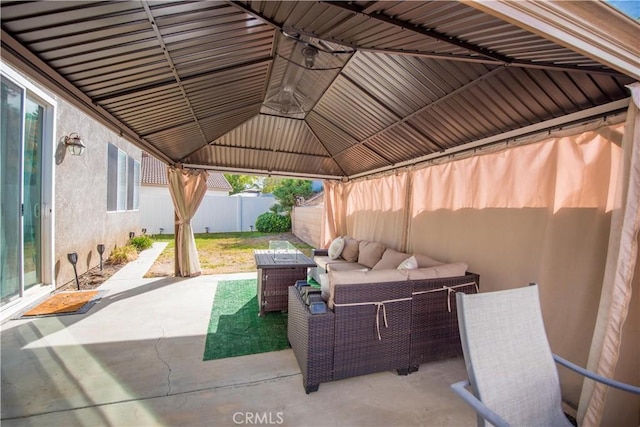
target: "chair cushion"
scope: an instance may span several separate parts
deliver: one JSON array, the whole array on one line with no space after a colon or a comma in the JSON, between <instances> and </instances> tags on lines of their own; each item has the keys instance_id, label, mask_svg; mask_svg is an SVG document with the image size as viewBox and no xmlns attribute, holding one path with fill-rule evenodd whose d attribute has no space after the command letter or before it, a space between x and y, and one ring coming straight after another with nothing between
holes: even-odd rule
<instances>
[{"instance_id":1,"label":"chair cushion","mask_svg":"<svg viewBox=\"0 0 640 427\"><path fill-rule=\"evenodd\" d=\"M386 248L383 244L376 242L365 241L361 241L359 247L359 253L357 262L367 267L372 268L377 263L381 260L383 254Z\"/></svg>"},{"instance_id":2,"label":"chair cushion","mask_svg":"<svg viewBox=\"0 0 640 427\"><path fill-rule=\"evenodd\" d=\"M327 271L328 271L328 265L331 264L339 264L343 263L347 264L350 263L345 260L340 258L333 260L331 259L327 256L314 256L314 261L317 265L319 267Z\"/></svg>"},{"instance_id":3,"label":"chair cushion","mask_svg":"<svg viewBox=\"0 0 640 427\"><path fill-rule=\"evenodd\" d=\"M341 255L344 260L351 262L357 262L359 253L359 241L351 237L345 236L344 238L345 244Z\"/></svg>"},{"instance_id":4,"label":"chair cushion","mask_svg":"<svg viewBox=\"0 0 640 427\"><path fill-rule=\"evenodd\" d=\"M338 258L341 254L343 250L345 244L345 240L341 237L337 237L337 238L333 240L328 249L328 255L330 259L334 260Z\"/></svg>"},{"instance_id":5,"label":"chair cushion","mask_svg":"<svg viewBox=\"0 0 640 427\"><path fill-rule=\"evenodd\" d=\"M334 309L334 302L335 286L340 285L379 283L407 281L409 273L405 270L390 269L392 270L346 271L333 271L328 273L329 279L329 298L327 302L330 309Z\"/></svg>"},{"instance_id":6,"label":"chair cushion","mask_svg":"<svg viewBox=\"0 0 640 427\"><path fill-rule=\"evenodd\" d=\"M373 270L386 269L396 269L403 261L407 259L410 255L406 253L396 251L392 249L387 248L384 252L380 261L374 265Z\"/></svg>"},{"instance_id":7,"label":"chair cushion","mask_svg":"<svg viewBox=\"0 0 640 427\"><path fill-rule=\"evenodd\" d=\"M417 268L408 272L410 280L420 280L449 277L457 277L465 275L468 267L467 263L452 263L450 264L443 264L438 266L426 268Z\"/></svg>"},{"instance_id":8,"label":"chair cushion","mask_svg":"<svg viewBox=\"0 0 640 427\"><path fill-rule=\"evenodd\" d=\"M345 263L331 263L327 265L327 272L336 271L367 271L370 269L360 264L356 263L343 262Z\"/></svg>"}]
</instances>

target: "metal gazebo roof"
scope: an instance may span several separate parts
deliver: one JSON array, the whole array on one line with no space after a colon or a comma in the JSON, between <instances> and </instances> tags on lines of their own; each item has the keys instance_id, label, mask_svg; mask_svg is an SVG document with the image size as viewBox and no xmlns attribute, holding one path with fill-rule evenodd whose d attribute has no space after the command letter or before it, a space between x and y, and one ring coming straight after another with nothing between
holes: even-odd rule
<instances>
[{"instance_id":1,"label":"metal gazebo roof","mask_svg":"<svg viewBox=\"0 0 640 427\"><path fill-rule=\"evenodd\" d=\"M442 1L402 2L355 2L231 1L1 2L2 55L39 80L46 82L86 111L166 163L178 163L227 171L266 173L339 179L352 178L515 135L622 111L626 108L626 85L640 78L639 53L640 24L601 2L464 2ZM597 28L608 28L606 35Z\"/></svg>"}]
</instances>

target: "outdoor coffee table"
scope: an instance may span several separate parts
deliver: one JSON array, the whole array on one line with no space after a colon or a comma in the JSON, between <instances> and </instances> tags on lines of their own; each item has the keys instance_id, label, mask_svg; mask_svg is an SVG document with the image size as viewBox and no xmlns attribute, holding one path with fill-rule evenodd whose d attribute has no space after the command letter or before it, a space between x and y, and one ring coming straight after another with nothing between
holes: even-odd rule
<instances>
[{"instance_id":1,"label":"outdoor coffee table","mask_svg":"<svg viewBox=\"0 0 640 427\"><path fill-rule=\"evenodd\" d=\"M311 259L297 250L288 257L283 257L279 259L277 254L272 250L254 250L254 256L258 271L257 292L259 307L259 315L263 316L265 312L279 311L288 310L288 287L293 285L299 280L307 280L307 269L317 265Z\"/></svg>"}]
</instances>

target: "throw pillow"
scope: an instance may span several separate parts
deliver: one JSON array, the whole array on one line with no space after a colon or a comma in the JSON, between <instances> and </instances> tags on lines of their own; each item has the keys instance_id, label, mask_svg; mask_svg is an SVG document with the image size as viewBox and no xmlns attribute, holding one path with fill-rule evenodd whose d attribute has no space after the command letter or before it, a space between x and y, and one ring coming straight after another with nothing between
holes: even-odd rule
<instances>
[{"instance_id":1,"label":"throw pillow","mask_svg":"<svg viewBox=\"0 0 640 427\"><path fill-rule=\"evenodd\" d=\"M346 261L353 262L357 262L359 254L359 241L353 238L345 236L344 238L345 242L344 248L342 252L342 256Z\"/></svg>"},{"instance_id":2,"label":"throw pillow","mask_svg":"<svg viewBox=\"0 0 640 427\"><path fill-rule=\"evenodd\" d=\"M371 268L377 263L379 262L386 248L383 244L376 242L365 241L361 241L359 247L358 264Z\"/></svg>"},{"instance_id":3,"label":"throw pillow","mask_svg":"<svg viewBox=\"0 0 640 427\"><path fill-rule=\"evenodd\" d=\"M381 259L378 263L374 265L373 270L388 269L396 269L400 263L410 257L410 255L406 253L396 251L392 249L388 248L383 254Z\"/></svg>"},{"instance_id":4,"label":"throw pillow","mask_svg":"<svg viewBox=\"0 0 640 427\"><path fill-rule=\"evenodd\" d=\"M425 255L414 253L413 255L416 259L417 260L418 268L425 268L432 267L444 264L443 262L434 259L426 255Z\"/></svg>"},{"instance_id":5,"label":"throw pillow","mask_svg":"<svg viewBox=\"0 0 640 427\"><path fill-rule=\"evenodd\" d=\"M401 263L400 264L397 268L397 269L402 270L411 270L416 269L418 268L418 264L416 259L415 256L411 256Z\"/></svg>"},{"instance_id":6,"label":"throw pillow","mask_svg":"<svg viewBox=\"0 0 640 427\"><path fill-rule=\"evenodd\" d=\"M328 249L328 254L329 258L334 260L338 258L342 252L345 244L345 240L341 237L337 237L339 238L334 239L332 243L330 245Z\"/></svg>"}]
</instances>

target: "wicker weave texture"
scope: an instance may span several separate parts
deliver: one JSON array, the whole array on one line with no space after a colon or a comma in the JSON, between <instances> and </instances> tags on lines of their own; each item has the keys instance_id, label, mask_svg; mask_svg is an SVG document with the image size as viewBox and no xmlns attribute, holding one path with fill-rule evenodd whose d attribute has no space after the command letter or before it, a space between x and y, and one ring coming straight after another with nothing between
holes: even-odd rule
<instances>
[{"instance_id":1,"label":"wicker weave texture","mask_svg":"<svg viewBox=\"0 0 640 427\"><path fill-rule=\"evenodd\" d=\"M299 292L295 287L289 287L288 294L289 309L288 316L288 338L302 373L304 386L307 391L316 388L322 382L327 382L333 380L334 338L334 330L335 316L333 312L312 315L303 301Z\"/></svg>"},{"instance_id":2,"label":"wicker weave texture","mask_svg":"<svg viewBox=\"0 0 640 427\"><path fill-rule=\"evenodd\" d=\"M479 275L469 272L466 276L418 281L414 283L414 292L412 308L411 343L411 369L416 370L420 364L449 358L460 357L462 354L457 317L455 292L476 293L479 285Z\"/></svg>"},{"instance_id":3,"label":"wicker weave texture","mask_svg":"<svg viewBox=\"0 0 640 427\"><path fill-rule=\"evenodd\" d=\"M409 365L410 335L410 318L407 314L411 309L411 300L384 303L384 306L369 305L345 307L336 307L336 317L334 363L334 380L389 370L405 370ZM386 310L386 327L384 320Z\"/></svg>"},{"instance_id":4,"label":"wicker weave texture","mask_svg":"<svg viewBox=\"0 0 640 427\"><path fill-rule=\"evenodd\" d=\"M306 280L307 276L307 267L301 267L283 268L285 267L276 269L272 268L259 270L260 279L258 285L259 301L261 305L261 312L282 311L288 309L288 288L293 285L299 280Z\"/></svg>"}]
</instances>

